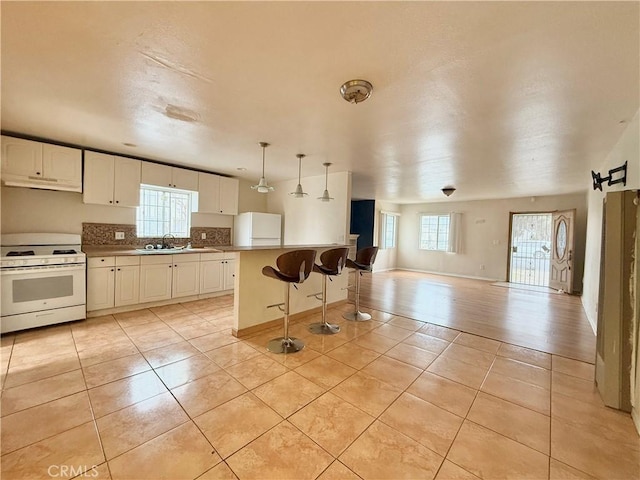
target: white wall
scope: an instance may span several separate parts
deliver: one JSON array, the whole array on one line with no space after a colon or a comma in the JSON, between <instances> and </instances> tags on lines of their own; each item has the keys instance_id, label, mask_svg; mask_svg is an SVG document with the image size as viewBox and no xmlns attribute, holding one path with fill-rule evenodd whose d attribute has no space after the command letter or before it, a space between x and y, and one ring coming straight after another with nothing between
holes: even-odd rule
<instances>
[{"instance_id":1,"label":"white wall","mask_svg":"<svg viewBox=\"0 0 640 480\"><path fill-rule=\"evenodd\" d=\"M619 166L628 160L627 185L617 184L611 186L603 185L603 192L589 188L588 199L588 211L586 241L586 253L583 294L582 299L583 306L592 328L596 332L601 250L602 218L602 203L607 191L631 189L640 189L640 153L639 116L637 112L606 159L599 165L592 165L590 168L604 176L608 176L608 170Z\"/></svg>"},{"instance_id":2,"label":"white wall","mask_svg":"<svg viewBox=\"0 0 640 480\"><path fill-rule=\"evenodd\" d=\"M293 191L297 184L297 180L286 181L273 184L275 191L267 194L268 213L279 213L283 215L283 243L288 245L329 244L333 243L346 244L348 239L350 224L351 186L351 173L347 172L329 173L328 180L328 188L330 195L335 199L325 203L316 198L321 196L325 186L325 176L302 177L301 181L304 191L309 195L303 198L295 198L288 194Z\"/></svg>"},{"instance_id":3,"label":"white wall","mask_svg":"<svg viewBox=\"0 0 640 480\"><path fill-rule=\"evenodd\" d=\"M389 249L380 249L377 254L373 269L376 271L394 270L397 264L399 233L399 227L403 217L399 216L397 218L397 230L396 247ZM401 205L380 201L375 201L375 208L374 231L373 233L375 246L380 244L381 216L381 212L388 212L401 213Z\"/></svg>"},{"instance_id":4,"label":"white wall","mask_svg":"<svg viewBox=\"0 0 640 480\"><path fill-rule=\"evenodd\" d=\"M267 202L268 194L259 193L255 190L251 189L251 186L256 183L245 180L239 180L239 194L238 213L251 212L259 212L268 213L267 206Z\"/></svg>"},{"instance_id":5,"label":"white wall","mask_svg":"<svg viewBox=\"0 0 640 480\"><path fill-rule=\"evenodd\" d=\"M402 205L399 227L398 255L397 266L400 268L490 279L503 281L507 279L509 224L510 212L550 212L555 210L576 209L575 239L574 290L581 291L581 286L584 256L584 245L586 218L586 193L540 197L533 197L461 202L450 201L427 204ZM455 254L443 252L419 250L419 213L461 213L461 251Z\"/></svg>"}]
</instances>

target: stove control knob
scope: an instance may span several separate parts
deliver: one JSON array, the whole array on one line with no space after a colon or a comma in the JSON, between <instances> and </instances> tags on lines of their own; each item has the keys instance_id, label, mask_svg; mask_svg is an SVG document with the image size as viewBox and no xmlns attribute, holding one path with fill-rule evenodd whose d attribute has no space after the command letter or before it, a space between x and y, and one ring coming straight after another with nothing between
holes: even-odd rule
<instances>
[{"instance_id":1,"label":"stove control knob","mask_svg":"<svg viewBox=\"0 0 640 480\"><path fill-rule=\"evenodd\" d=\"M9 266L11 266L15 265L16 262L14 261L11 261L7 262L8 267Z\"/></svg>"},{"instance_id":2,"label":"stove control knob","mask_svg":"<svg viewBox=\"0 0 640 480\"><path fill-rule=\"evenodd\" d=\"M27 265L27 260L23 260L19 262L16 263L22 265Z\"/></svg>"},{"instance_id":3,"label":"stove control knob","mask_svg":"<svg viewBox=\"0 0 640 480\"><path fill-rule=\"evenodd\" d=\"M49 259L43 259L42 258L41 263L45 264L49 263Z\"/></svg>"}]
</instances>

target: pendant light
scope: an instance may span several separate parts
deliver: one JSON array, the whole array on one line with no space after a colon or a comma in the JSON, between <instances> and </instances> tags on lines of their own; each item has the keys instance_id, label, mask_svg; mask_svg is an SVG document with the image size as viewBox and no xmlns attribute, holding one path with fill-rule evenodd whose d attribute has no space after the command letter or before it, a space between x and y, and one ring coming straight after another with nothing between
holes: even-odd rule
<instances>
[{"instance_id":1,"label":"pendant light","mask_svg":"<svg viewBox=\"0 0 640 480\"><path fill-rule=\"evenodd\" d=\"M328 202L334 198L330 196L328 190L328 167L332 164L330 163L323 163L323 167L324 166L326 170L325 177L325 189L321 197L318 197L318 199L324 202Z\"/></svg>"},{"instance_id":2,"label":"pendant light","mask_svg":"<svg viewBox=\"0 0 640 480\"><path fill-rule=\"evenodd\" d=\"M269 186L265 178L265 148L269 146L270 144L266 142L260 142L259 144L262 148L262 175L257 185L251 186L251 189L256 190L260 193L268 193L274 190L275 187Z\"/></svg>"},{"instance_id":3,"label":"pendant light","mask_svg":"<svg viewBox=\"0 0 640 480\"><path fill-rule=\"evenodd\" d=\"M303 191L301 184L301 160L306 156L303 154L297 154L296 157L298 158L299 162L299 168L298 183L294 192L290 192L289 196L290 195L296 198L304 198L302 197L309 195Z\"/></svg>"}]
</instances>

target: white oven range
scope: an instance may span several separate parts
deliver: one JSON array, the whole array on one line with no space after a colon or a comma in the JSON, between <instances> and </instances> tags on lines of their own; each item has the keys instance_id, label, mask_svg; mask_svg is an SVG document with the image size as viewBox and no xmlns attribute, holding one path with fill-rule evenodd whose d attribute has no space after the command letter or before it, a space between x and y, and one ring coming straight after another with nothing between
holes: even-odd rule
<instances>
[{"instance_id":1,"label":"white oven range","mask_svg":"<svg viewBox=\"0 0 640 480\"><path fill-rule=\"evenodd\" d=\"M0 332L3 333L86 318L86 256L81 250L81 236L74 234L36 233L6 234L1 236L0 279L1 279Z\"/></svg>"}]
</instances>

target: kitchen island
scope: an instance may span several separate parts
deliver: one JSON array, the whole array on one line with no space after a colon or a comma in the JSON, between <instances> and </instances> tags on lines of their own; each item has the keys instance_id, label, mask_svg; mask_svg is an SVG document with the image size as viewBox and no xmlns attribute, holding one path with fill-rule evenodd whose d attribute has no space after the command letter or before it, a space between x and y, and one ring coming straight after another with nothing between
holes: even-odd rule
<instances>
[{"instance_id":1,"label":"kitchen island","mask_svg":"<svg viewBox=\"0 0 640 480\"><path fill-rule=\"evenodd\" d=\"M262 267L269 265L276 267L276 260L278 256L289 251L301 249L313 249L317 251L316 263L320 262L320 254L325 250L341 247L347 247L347 245L292 245L245 247L220 247L224 250L236 252L236 270L234 296L234 322L233 335L244 336L268 327L279 325L278 321L284 316L277 307L267 307L284 302L284 283L262 275ZM290 303L290 313L292 320L321 310L321 302L313 295L321 292L321 275L313 272L305 282L297 285L298 289L291 288ZM327 304L344 303L347 299L348 275L346 271L341 275L333 277L327 286Z\"/></svg>"}]
</instances>

